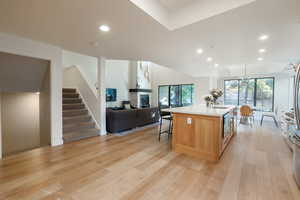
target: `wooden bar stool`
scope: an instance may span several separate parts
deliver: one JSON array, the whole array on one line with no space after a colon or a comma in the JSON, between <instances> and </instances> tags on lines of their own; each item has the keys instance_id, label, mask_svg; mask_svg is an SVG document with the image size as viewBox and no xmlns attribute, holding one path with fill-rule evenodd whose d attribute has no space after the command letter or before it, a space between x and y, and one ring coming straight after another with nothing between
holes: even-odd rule
<instances>
[{"instance_id":1,"label":"wooden bar stool","mask_svg":"<svg viewBox=\"0 0 300 200\"><path fill-rule=\"evenodd\" d=\"M161 110L160 108L160 122L159 135L159 140L160 142L161 135L165 133L169 134L168 135L168 140L171 134L172 134L173 118L171 113L170 112L166 112L162 111ZM169 121L169 125L168 130L162 130L162 124L163 120L165 120Z\"/></svg>"}]
</instances>

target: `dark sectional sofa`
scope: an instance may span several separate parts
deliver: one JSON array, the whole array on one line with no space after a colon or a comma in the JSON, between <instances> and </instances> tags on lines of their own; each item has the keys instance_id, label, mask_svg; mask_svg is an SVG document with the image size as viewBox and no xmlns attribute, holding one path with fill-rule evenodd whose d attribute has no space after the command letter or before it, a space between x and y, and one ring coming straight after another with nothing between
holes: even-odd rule
<instances>
[{"instance_id":1,"label":"dark sectional sofa","mask_svg":"<svg viewBox=\"0 0 300 200\"><path fill-rule=\"evenodd\" d=\"M159 108L156 107L152 108L130 109L113 110L115 109L107 108L106 115L106 127L108 132L111 133L116 133L136 128L155 123L159 121Z\"/></svg>"}]
</instances>

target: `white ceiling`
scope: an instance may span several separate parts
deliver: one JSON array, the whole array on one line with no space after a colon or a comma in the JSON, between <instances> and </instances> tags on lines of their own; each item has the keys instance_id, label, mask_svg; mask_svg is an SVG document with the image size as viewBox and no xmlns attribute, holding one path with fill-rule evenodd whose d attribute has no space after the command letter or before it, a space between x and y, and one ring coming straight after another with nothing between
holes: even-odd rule
<instances>
[{"instance_id":1,"label":"white ceiling","mask_svg":"<svg viewBox=\"0 0 300 200\"><path fill-rule=\"evenodd\" d=\"M236 75L243 72L243 65L247 64L249 73L255 74L280 72L289 62L299 60L300 56L300 0L258 0L252 3L221 13L172 31L168 29L129 0L91 0L87 1L77 0L28 0L24 1L14 0L0 0L0 32L10 33L59 46L65 49L92 56L104 56L110 59L146 60L187 73L193 76L209 76L214 74L227 75ZM182 0L176 2L170 0L162 2L176 13ZM263 62L257 61L259 47L268 49ZM112 28L109 33L99 32L98 26L102 24L107 24ZM268 41L262 42L257 40L258 36L265 33L271 36ZM204 48L203 55L196 55L196 48ZM205 59L210 56L214 58L214 62L208 64ZM221 65L217 70L212 66L216 62ZM186 1L184 5L188 7L194 3ZM96 42L100 45L96 46L91 44ZM209 0L200 0L196 2L203 2ZM226 0L228 2L233 2L237 0ZM160 8L158 3L155 8Z\"/></svg>"},{"instance_id":2,"label":"white ceiling","mask_svg":"<svg viewBox=\"0 0 300 200\"><path fill-rule=\"evenodd\" d=\"M183 27L209 18L239 7L244 6L248 4L257 1L255 0L129 0L141 9L151 16L160 23L170 30L178 29Z\"/></svg>"},{"instance_id":3,"label":"white ceiling","mask_svg":"<svg viewBox=\"0 0 300 200\"><path fill-rule=\"evenodd\" d=\"M159 2L156 3L159 3L169 11L171 12L175 12L182 8L186 7L198 1L199 3L199 0L155 0Z\"/></svg>"}]
</instances>

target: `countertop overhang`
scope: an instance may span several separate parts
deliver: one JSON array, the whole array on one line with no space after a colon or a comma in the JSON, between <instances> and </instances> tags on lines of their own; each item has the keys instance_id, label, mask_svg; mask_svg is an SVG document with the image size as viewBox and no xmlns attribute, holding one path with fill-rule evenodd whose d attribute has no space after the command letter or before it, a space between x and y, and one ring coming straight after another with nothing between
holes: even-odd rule
<instances>
[{"instance_id":1,"label":"countertop overhang","mask_svg":"<svg viewBox=\"0 0 300 200\"><path fill-rule=\"evenodd\" d=\"M196 105L184 107L172 108L162 109L162 111L164 111L174 113L188 114L197 115L201 115L218 117L222 117L233 109L237 108L235 107L237 106L218 105L211 107L207 107L206 105L202 105Z\"/></svg>"}]
</instances>

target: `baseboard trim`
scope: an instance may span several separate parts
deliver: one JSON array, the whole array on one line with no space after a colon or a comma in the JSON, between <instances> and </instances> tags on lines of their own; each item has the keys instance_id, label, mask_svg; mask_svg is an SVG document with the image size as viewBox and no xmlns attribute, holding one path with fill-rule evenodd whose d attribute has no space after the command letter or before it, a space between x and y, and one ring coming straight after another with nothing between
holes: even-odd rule
<instances>
[{"instance_id":1,"label":"baseboard trim","mask_svg":"<svg viewBox=\"0 0 300 200\"><path fill-rule=\"evenodd\" d=\"M52 140L51 141L51 146L54 146L52 147L63 145L64 143L62 138L56 138Z\"/></svg>"}]
</instances>

